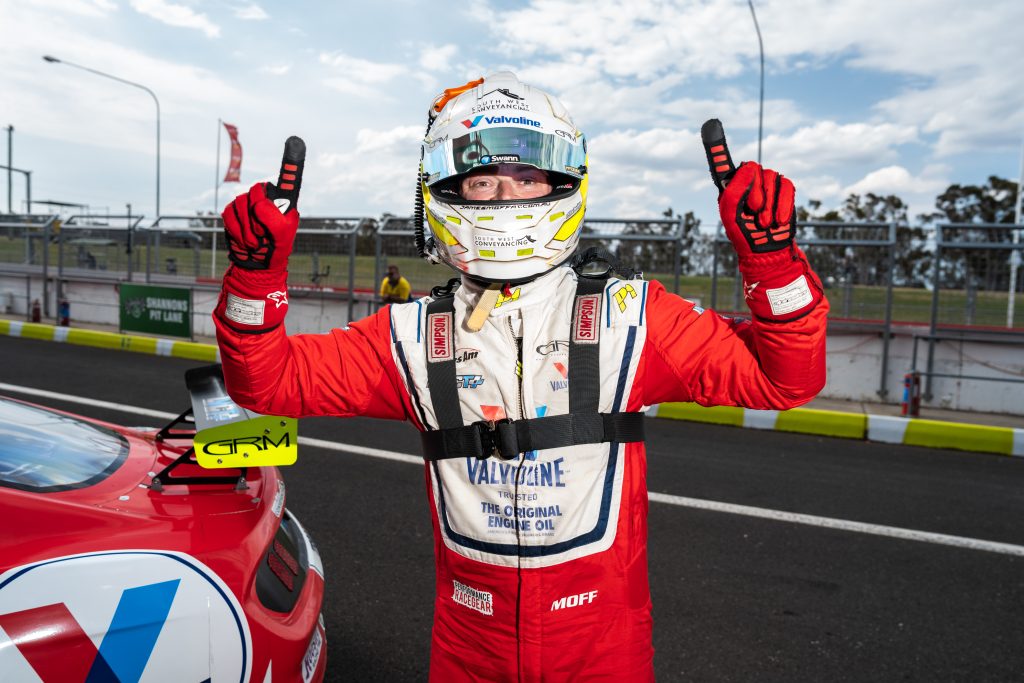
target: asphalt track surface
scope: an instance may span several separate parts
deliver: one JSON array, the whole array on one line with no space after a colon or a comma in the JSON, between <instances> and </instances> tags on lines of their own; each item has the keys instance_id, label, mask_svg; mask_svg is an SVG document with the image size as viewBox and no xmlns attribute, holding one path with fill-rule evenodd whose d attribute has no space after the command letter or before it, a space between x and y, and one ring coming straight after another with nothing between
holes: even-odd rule
<instances>
[{"instance_id":1,"label":"asphalt track surface","mask_svg":"<svg viewBox=\"0 0 1024 683\"><path fill-rule=\"evenodd\" d=\"M656 671L661 681L1007 681L1024 679L1024 555L993 552L654 502L650 503L649 554L655 625ZM653 492L1024 546L1024 459L653 419L648 422L649 488ZM432 536L422 467L401 462L303 446L297 464L285 470L289 505L318 542L325 566L329 681L414 681L427 679L433 590ZM182 373L197 362L0 336L0 382L174 413L188 406ZM416 455L419 441L412 427L373 420L316 418L300 421L299 435ZM0 391L12 396L122 424L153 425L160 421L120 411Z\"/></svg>"}]
</instances>

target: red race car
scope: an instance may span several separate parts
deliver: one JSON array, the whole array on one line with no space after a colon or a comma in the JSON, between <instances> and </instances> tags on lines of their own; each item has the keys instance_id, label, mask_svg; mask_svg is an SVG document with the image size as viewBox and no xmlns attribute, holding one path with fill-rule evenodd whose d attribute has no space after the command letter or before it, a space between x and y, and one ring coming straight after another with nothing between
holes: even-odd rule
<instances>
[{"instance_id":1,"label":"red race car","mask_svg":"<svg viewBox=\"0 0 1024 683\"><path fill-rule=\"evenodd\" d=\"M285 486L276 467L205 471L195 463L192 442L196 427L249 417L225 395L218 365L189 371L187 378L193 406L162 430L127 428L0 397L0 680L53 683L244 682L265 683L322 681L326 664L326 642L321 610L325 582L319 552L297 519L285 507Z\"/></svg>"}]
</instances>

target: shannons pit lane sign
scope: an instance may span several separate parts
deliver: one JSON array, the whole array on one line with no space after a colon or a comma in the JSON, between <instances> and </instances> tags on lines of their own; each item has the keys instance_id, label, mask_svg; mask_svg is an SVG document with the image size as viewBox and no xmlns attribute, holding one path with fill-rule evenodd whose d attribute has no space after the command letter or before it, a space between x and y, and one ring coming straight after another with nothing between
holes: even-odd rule
<instances>
[{"instance_id":1,"label":"shannons pit lane sign","mask_svg":"<svg viewBox=\"0 0 1024 683\"><path fill-rule=\"evenodd\" d=\"M121 283L119 287L120 309L120 330L188 338L192 337L192 297L190 289Z\"/></svg>"}]
</instances>

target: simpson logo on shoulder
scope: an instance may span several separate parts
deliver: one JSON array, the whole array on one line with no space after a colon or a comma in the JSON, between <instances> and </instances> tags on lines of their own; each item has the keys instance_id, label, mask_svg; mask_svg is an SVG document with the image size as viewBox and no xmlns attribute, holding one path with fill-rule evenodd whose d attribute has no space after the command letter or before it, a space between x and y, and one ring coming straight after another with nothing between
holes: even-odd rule
<instances>
[{"instance_id":1,"label":"simpson logo on shoulder","mask_svg":"<svg viewBox=\"0 0 1024 683\"><path fill-rule=\"evenodd\" d=\"M297 420L292 418L258 415L235 404L224 388L223 376L219 364L189 370L186 374L186 383L190 393L196 428L194 447L196 459L200 466L211 469L266 466L278 466L294 464L297 458Z\"/></svg>"}]
</instances>

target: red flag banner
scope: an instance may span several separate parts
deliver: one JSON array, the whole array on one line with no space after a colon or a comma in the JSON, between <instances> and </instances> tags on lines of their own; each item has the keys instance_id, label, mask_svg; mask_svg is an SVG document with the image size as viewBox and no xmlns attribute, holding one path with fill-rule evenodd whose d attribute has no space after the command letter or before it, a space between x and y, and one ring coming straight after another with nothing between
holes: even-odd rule
<instances>
[{"instance_id":1,"label":"red flag banner","mask_svg":"<svg viewBox=\"0 0 1024 683\"><path fill-rule=\"evenodd\" d=\"M238 140L238 130L236 126L224 122L224 127L229 134L231 145L231 151L230 162L224 178L223 182L240 182L240 170L242 159L242 148Z\"/></svg>"}]
</instances>

